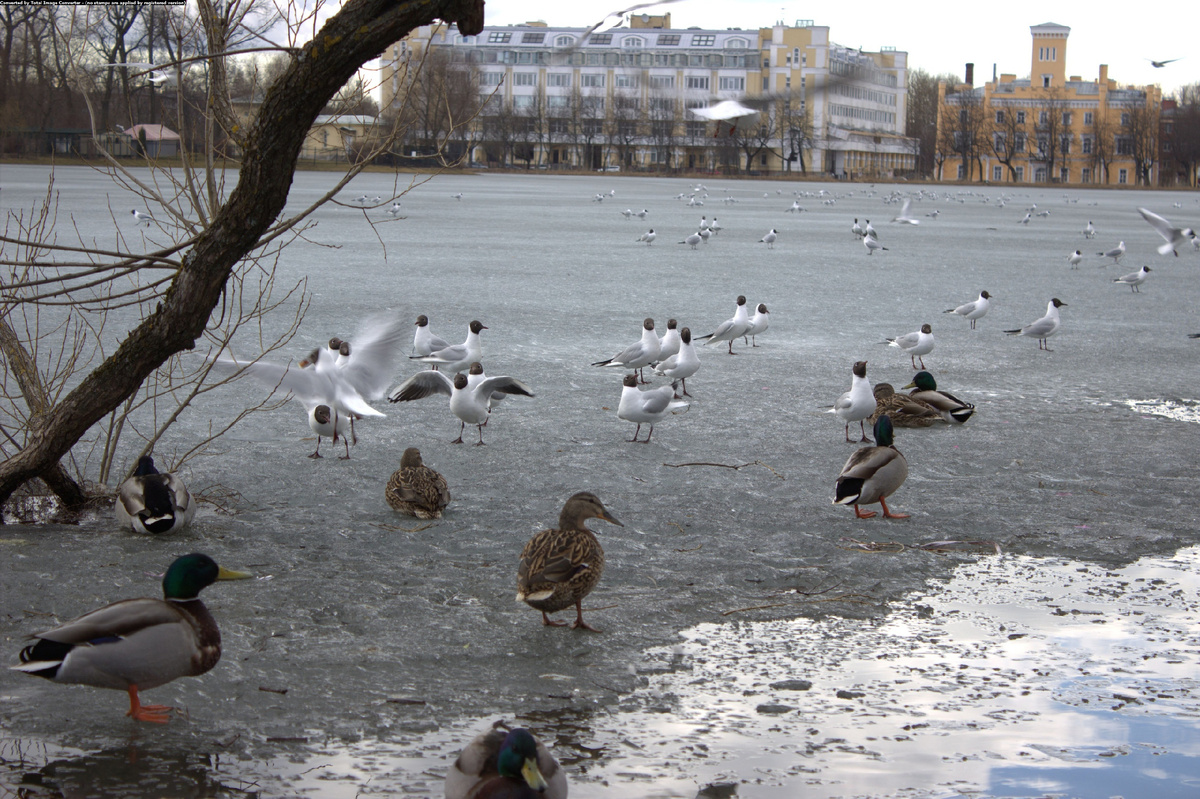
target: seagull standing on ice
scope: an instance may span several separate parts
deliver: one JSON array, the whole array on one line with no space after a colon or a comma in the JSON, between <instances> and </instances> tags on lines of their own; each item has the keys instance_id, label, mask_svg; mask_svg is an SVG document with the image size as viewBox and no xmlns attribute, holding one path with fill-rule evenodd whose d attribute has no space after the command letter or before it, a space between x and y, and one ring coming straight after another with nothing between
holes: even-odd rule
<instances>
[{"instance_id":1,"label":"seagull standing on ice","mask_svg":"<svg viewBox=\"0 0 1200 799\"><path fill-rule=\"evenodd\" d=\"M769 323L769 313L765 304L761 303L757 305L755 314L749 319L749 327L744 335L752 338L750 343L752 347L757 347L755 338L757 334L760 334L766 331Z\"/></svg>"},{"instance_id":2,"label":"seagull standing on ice","mask_svg":"<svg viewBox=\"0 0 1200 799\"><path fill-rule=\"evenodd\" d=\"M1039 342L1039 349L1051 351L1048 346L1047 339L1056 333L1061 324L1059 308L1066 307L1066 303L1061 302L1058 298L1054 298L1048 303L1046 315L1022 328L1002 331L1008 334L1037 338Z\"/></svg>"},{"instance_id":3,"label":"seagull standing on ice","mask_svg":"<svg viewBox=\"0 0 1200 799\"><path fill-rule=\"evenodd\" d=\"M422 314L417 317L415 324L416 328L413 343L412 354L418 356L426 356L450 346L448 342L433 333L429 328L429 322L426 315ZM435 369L437 365L433 364Z\"/></svg>"},{"instance_id":4,"label":"seagull standing on ice","mask_svg":"<svg viewBox=\"0 0 1200 799\"><path fill-rule=\"evenodd\" d=\"M467 375L459 373L451 380L445 373L427 370L416 373L405 381L388 396L391 402L413 401L436 393L450 396L450 410L461 421L459 437L450 443L463 444L463 433L467 423L476 425L479 437L476 446L484 445L482 438L482 428L487 423L491 399L495 393L534 396L529 387L517 379L505 376L491 377L480 381L472 388L468 386L469 380Z\"/></svg>"},{"instance_id":5,"label":"seagull standing on ice","mask_svg":"<svg viewBox=\"0 0 1200 799\"><path fill-rule=\"evenodd\" d=\"M775 229L771 229L759 242L768 244L768 249L773 249L773 245L777 238L777 232Z\"/></svg>"},{"instance_id":6,"label":"seagull standing on ice","mask_svg":"<svg viewBox=\"0 0 1200 799\"><path fill-rule=\"evenodd\" d=\"M423 356L419 355L409 356L412 359L431 364L435 372L437 366L445 366L447 372L454 374L469 368L470 364L482 360L481 345L479 334L483 329L489 329L475 319L470 323L467 337L462 345L451 345L435 351Z\"/></svg>"},{"instance_id":7,"label":"seagull standing on ice","mask_svg":"<svg viewBox=\"0 0 1200 799\"><path fill-rule=\"evenodd\" d=\"M1146 281L1148 274L1151 270L1148 266L1143 266L1139 271L1122 276L1113 280L1114 283L1120 283L1125 285L1129 285L1134 293L1140 293L1140 286Z\"/></svg>"},{"instance_id":8,"label":"seagull standing on ice","mask_svg":"<svg viewBox=\"0 0 1200 799\"><path fill-rule=\"evenodd\" d=\"M135 209L132 209L131 213L136 225L144 225L149 226L152 221L154 221L152 217Z\"/></svg>"},{"instance_id":9,"label":"seagull standing on ice","mask_svg":"<svg viewBox=\"0 0 1200 799\"><path fill-rule=\"evenodd\" d=\"M985 290L980 293L977 300L964 304L952 309L945 311L945 313L954 313L964 317L970 321L970 329L976 329L976 321L986 315L990 307L990 301L991 295Z\"/></svg>"},{"instance_id":10,"label":"seagull standing on ice","mask_svg":"<svg viewBox=\"0 0 1200 799\"><path fill-rule=\"evenodd\" d=\"M1096 231L1091 220L1090 219L1087 225L1083 232L1086 238L1091 239L1095 236Z\"/></svg>"},{"instance_id":11,"label":"seagull standing on ice","mask_svg":"<svg viewBox=\"0 0 1200 799\"><path fill-rule=\"evenodd\" d=\"M1072 269L1077 269L1079 264L1083 258L1082 252L1078 249L1066 257Z\"/></svg>"},{"instance_id":12,"label":"seagull standing on ice","mask_svg":"<svg viewBox=\"0 0 1200 799\"><path fill-rule=\"evenodd\" d=\"M734 316L722 323L711 333L697 338L698 341L705 341L705 345L717 342L725 341L729 343L728 354L734 355L732 348L732 343L736 338L744 336L749 329L750 319L746 307L746 296L738 295Z\"/></svg>"},{"instance_id":13,"label":"seagull standing on ice","mask_svg":"<svg viewBox=\"0 0 1200 799\"><path fill-rule=\"evenodd\" d=\"M674 382L679 380L683 396L691 396L686 389L686 378L694 375L700 367L700 362L697 354L692 344L690 329L685 327L680 333L679 348L678 352L664 359L654 367L655 373L670 378Z\"/></svg>"},{"instance_id":14,"label":"seagull standing on ice","mask_svg":"<svg viewBox=\"0 0 1200 799\"><path fill-rule=\"evenodd\" d=\"M873 235L865 235L862 240L865 247L869 255L873 255L874 251L879 250L887 250L889 249L880 244Z\"/></svg>"},{"instance_id":15,"label":"seagull standing on ice","mask_svg":"<svg viewBox=\"0 0 1200 799\"><path fill-rule=\"evenodd\" d=\"M656 237L656 233L653 229L649 229L646 233L642 234L635 242L644 242L648 245L652 244Z\"/></svg>"},{"instance_id":16,"label":"seagull standing on ice","mask_svg":"<svg viewBox=\"0 0 1200 799\"><path fill-rule=\"evenodd\" d=\"M681 335L677 328L677 320L672 318L667 321L667 332L659 339L659 351L657 359L660 362L674 355L679 351L681 339Z\"/></svg>"},{"instance_id":17,"label":"seagull standing on ice","mask_svg":"<svg viewBox=\"0 0 1200 799\"><path fill-rule=\"evenodd\" d=\"M640 391L637 387L637 377L631 374L625 376L617 414L619 419L637 424L635 435L629 442L649 443L655 424L670 413L685 409L690 405L687 401L675 399L675 390L673 385ZM640 427L644 423L650 423L650 429L644 441L638 442Z\"/></svg>"},{"instance_id":18,"label":"seagull standing on ice","mask_svg":"<svg viewBox=\"0 0 1200 799\"><path fill-rule=\"evenodd\" d=\"M1098 255L1108 258L1110 257L1114 259L1114 264L1119 264L1121 257L1126 253L1126 247L1123 240L1119 242L1118 247L1103 252L1099 252Z\"/></svg>"},{"instance_id":19,"label":"seagull standing on ice","mask_svg":"<svg viewBox=\"0 0 1200 799\"><path fill-rule=\"evenodd\" d=\"M697 246L702 240L700 233L694 233L689 235L682 241L677 243L690 245L693 250L695 250Z\"/></svg>"},{"instance_id":20,"label":"seagull standing on ice","mask_svg":"<svg viewBox=\"0 0 1200 799\"><path fill-rule=\"evenodd\" d=\"M638 371L657 360L660 350L660 343L655 331L653 318L646 318L643 323L643 331L639 341L627 347L621 352L609 359L591 364L594 366L622 368ZM646 382L643 377L641 382Z\"/></svg>"},{"instance_id":21,"label":"seagull standing on ice","mask_svg":"<svg viewBox=\"0 0 1200 799\"><path fill-rule=\"evenodd\" d=\"M934 349L934 339L932 332L931 325L925 323L919 330L886 340L889 346L896 347L909 354L914 369L918 369L916 360L925 354L929 354ZM922 358L920 367L921 371L926 368Z\"/></svg>"},{"instance_id":22,"label":"seagull standing on ice","mask_svg":"<svg viewBox=\"0 0 1200 799\"><path fill-rule=\"evenodd\" d=\"M847 442L853 443L848 434L849 424L855 421L860 421L861 442L871 442L865 433L864 421L875 412L877 405L872 388L866 377L866 360L854 363L852 370L852 385L850 390L844 393L838 398L829 412L834 413L845 422L845 437Z\"/></svg>"}]
</instances>

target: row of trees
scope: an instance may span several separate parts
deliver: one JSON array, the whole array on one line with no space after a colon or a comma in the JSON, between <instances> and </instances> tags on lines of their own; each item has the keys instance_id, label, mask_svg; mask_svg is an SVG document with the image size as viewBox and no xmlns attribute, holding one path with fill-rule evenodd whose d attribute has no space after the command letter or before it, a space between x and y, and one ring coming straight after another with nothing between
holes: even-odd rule
<instances>
[{"instance_id":1,"label":"row of trees","mask_svg":"<svg viewBox=\"0 0 1200 799\"><path fill-rule=\"evenodd\" d=\"M572 87L569 93L555 96L537 90L518 105L498 86L489 94L476 64L452 62L444 51L433 48L414 72L402 77L410 86L393 107L383 109L386 130L396 126L408 132L401 144L406 152L444 152L459 158L481 146L489 162L504 165L568 165L587 169L600 168L613 161L626 167L644 167L667 171L685 168L741 167L748 171L761 167L762 155L770 153L783 160L787 169L808 170L807 153L814 145L811 125L798 100L783 97L767 106L757 119L738 125L709 123L688 113L689 108L701 102L684 100L677 92Z\"/></svg>"}]
</instances>

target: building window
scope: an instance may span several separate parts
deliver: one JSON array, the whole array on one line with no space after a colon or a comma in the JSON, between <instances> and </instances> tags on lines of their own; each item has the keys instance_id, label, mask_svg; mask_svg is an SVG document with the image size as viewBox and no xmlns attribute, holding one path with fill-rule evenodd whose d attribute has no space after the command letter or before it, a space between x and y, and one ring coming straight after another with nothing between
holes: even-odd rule
<instances>
[{"instance_id":1,"label":"building window","mask_svg":"<svg viewBox=\"0 0 1200 799\"><path fill-rule=\"evenodd\" d=\"M957 174L956 176L958 180L962 180L964 176L964 169L962 164L957 165Z\"/></svg>"},{"instance_id":2,"label":"building window","mask_svg":"<svg viewBox=\"0 0 1200 799\"><path fill-rule=\"evenodd\" d=\"M1042 88L1051 88L1051 81L1052 75L1042 75Z\"/></svg>"},{"instance_id":3,"label":"building window","mask_svg":"<svg viewBox=\"0 0 1200 799\"><path fill-rule=\"evenodd\" d=\"M637 74L617 73L614 77L614 84L615 88L637 88L638 85Z\"/></svg>"},{"instance_id":4,"label":"building window","mask_svg":"<svg viewBox=\"0 0 1200 799\"><path fill-rule=\"evenodd\" d=\"M500 72L484 72L482 76L482 86L497 86L501 84L504 73Z\"/></svg>"},{"instance_id":5,"label":"building window","mask_svg":"<svg viewBox=\"0 0 1200 799\"><path fill-rule=\"evenodd\" d=\"M1026 111L1016 111L1016 123L1022 125L1026 123Z\"/></svg>"},{"instance_id":6,"label":"building window","mask_svg":"<svg viewBox=\"0 0 1200 799\"><path fill-rule=\"evenodd\" d=\"M749 49L749 43L746 39L740 38L732 38L728 40L724 44L725 49Z\"/></svg>"},{"instance_id":7,"label":"building window","mask_svg":"<svg viewBox=\"0 0 1200 799\"><path fill-rule=\"evenodd\" d=\"M1022 152L1026 149L1026 138L1024 133L1018 132L1015 137L1014 147L1015 151Z\"/></svg>"},{"instance_id":8,"label":"building window","mask_svg":"<svg viewBox=\"0 0 1200 799\"><path fill-rule=\"evenodd\" d=\"M1060 137L1059 147L1060 145L1060 152L1065 155L1070 153L1070 147L1072 139L1071 135L1064 135Z\"/></svg>"},{"instance_id":9,"label":"building window","mask_svg":"<svg viewBox=\"0 0 1200 799\"><path fill-rule=\"evenodd\" d=\"M553 87L571 87L571 73L549 73L547 76L547 85Z\"/></svg>"},{"instance_id":10,"label":"building window","mask_svg":"<svg viewBox=\"0 0 1200 799\"><path fill-rule=\"evenodd\" d=\"M1088 184L1086 183L1091 183L1091 168L1083 168L1081 171L1081 183Z\"/></svg>"},{"instance_id":11,"label":"building window","mask_svg":"<svg viewBox=\"0 0 1200 799\"><path fill-rule=\"evenodd\" d=\"M580 83L582 87L595 88L603 88L605 85L605 74L582 74Z\"/></svg>"},{"instance_id":12,"label":"building window","mask_svg":"<svg viewBox=\"0 0 1200 799\"><path fill-rule=\"evenodd\" d=\"M1038 123L1040 126L1044 126L1048 124L1048 112L1042 110L1039 114L1039 118Z\"/></svg>"},{"instance_id":13,"label":"building window","mask_svg":"<svg viewBox=\"0 0 1200 799\"><path fill-rule=\"evenodd\" d=\"M537 74L533 72L513 72L513 86L537 86Z\"/></svg>"},{"instance_id":14,"label":"building window","mask_svg":"<svg viewBox=\"0 0 1200 799\"><path fill-rule=\"evenodd\" d=\"M1066 167L1062 167L1060 170L1060 182L1065 183L1069 182L1069 169Z\"/></svg>"},{"instance_id":15,"label":"building window","mask_svg":"<svg viewBox=\"0 0 1200 799\"><path fill-rule=\"evenodd\" d=\"M622 47L628 49L642 49L645 45L645 41L642 37L629 36L622 38L621 45Z\"/></svg>"},{"instance_id":16,"label":"building window","mask_svg":"<svg viewBox=\"0 0 1200 799\"><path fill-rule=\"evenodd\" d=\"M1062 125L1065 127L1069 127L1072 122L1072 116L1071 112L1064 111L1061 118L1062 120Z\"/></svg>"},{"instance_id":17,"label":"building window","mask_svg":"<svg viewBox=\"0 0 1200 799\"><path fill-rule=\"evenodd\" d=\"M1115 140L1115 153L1118 155L1123 155L1127 156L1132 154L1132 141L1129 137L1119 136Z\"/></svg>"},{"instance_id":18,"label":"building window","mask_svg":"<svg viewBox=\"0 0 1200 799\"><path fill-rule=\"evenodd\" d=\"M612 41L612 33L606 33L604 34L593 34L588 37L587 44L590 45L611 45Z\"/></svg>"},{"instance_id":19,"label":"building window","mask_svg":"<svg viewBox=\"0 0 1200 799\"><path fill-rule=\"evenodd\" d=\"M514 111L523 111L531 109L534 103L534 95L517 95L512 98L512 103Z\"/></svg>"},{"instance_id":20,"label":"building window","mask_svg":"<svg viewBox=\"0 0 1200 799\"><path fill-rule=\"evenodd\" d=\"M1034 177L1034 182L1041 183L1046 181L1047 177L1046 169L1043 167L1035 168Z\"/></svg>"},{"instance_id":21,"label":"building window","mask_svg":"<svg viewBox=\"0 0 1200 799\"><path fill-rule=\"evenodd\" d=\"M1024 178L1024 167L1019 166L1015 168L1015 182L1023 182Z\"/></svg>"},{"instance_id":22,"label":"building window","mask_svg":"<svg viewBox=\"0 0 1200 799\"><path fill-rule=\"evenodd\" d=\"M560 47L569 47L575 44L575 40L573 36L565 35L556 37L555 42L555 46Z\"/></svg>"},{"instance_id":23,"label":"building window","mask_svg":"<svg viewBox=\"0 0 1200 799\"><path fill-rule=\"evenodd\" d=\"M694 89L707 90L709 89L710 81L709 77L705 76L685 76L685 89Z\"/></svg>"},{"instance_id":24,"label":"building window","mask_svg":"<svg viewBox=\"0 0 1200 799\"><path fill-rule=\"evenodd\" d=\"M507 43L511 41L512 36L512 32L493 31L489 33L487 41L491 44Z\"/></svg>"},{"instance_id":25,"label":"building window","mask_svg":"<svg viewBox=\"0 0 1200 799\"><path fill-rule=\"evenodd\" d=\"M1118 177L1118 184L1127 184L1128 170L1123 168L1119 170Z\"/></svg>"},{"instance_id":26,"label":"building window","mask_svg":"<svg viewBox=\"0 0 1200 799\"><path fill-rule=\"evenodd\" d=\"M993 181L998 182L1002 181L1003 177L1003 167L998 165L993 167Z\"/></svg>"},{"instance_id":27,"label":"building window","mask_svg":"<svg viewBox=\"0 0 1200 799\"><path fill-rule=\"evenodd\" d=\"M673 89L675 86L675 77L671 75L652 75L650 78L650 87L656 89Z\"/></svg>"},{"instance_id":28,"label":"building window","mask_svg":"<svg viewBox=\"0 0 1200 799\"><path fill-rule=\"evenodd\" d=\"M1004 110L997 110L995 113L995 124L1004 124Z\"/></svg>"},{"instance_id":29,"label":"building window","mask_svg":"<svg viewBox=\"0 0 1200 799\"><path fill-rule=\"evenodd\" d=\"M1120 122L1121 126L1128 126L1129 124L1130 115L1127 113L1122 113L1120 118Z\"/></svg>"},{"instance_id":30,"label":"building window","mask_svg":"<svg viewBox=\"0 0 1200 799\"><path fill-rule=\"evenodd\" d=\"M680 44L681 36L677 34L660 34L657 38L657 46L677 46Z\"/></svg>"},{"instance_id":31,"label":"building window","mask_svg":"<svg viewBox=\"0 0 1200 799\"><path fill-rule=\"evenodd\" d=\"M723 91L745 91L745 77L726 77L724 76L719 78L719 89Z\"/></svg>"},{"instance_id":32,"label":"building window","mask_svg":"<svg viewBox=\"0 0 1200 799\"><path fill-rule=\"evenodd\" d=\"M568 108L570 104L570 97L566 95L549 95L547 98L547 105L549 109L556 110L564 110Z\"/></svg>"},{"instance_id":33,"label":"building window","mask_svg":"<svg viewBox=\"0 0 1200 799\"><path fill-rule=\"evenodd\" d=\"M713 46L717 37L713 34L698 34L692 36L691 42L691 46L695 47L704 46Z\"/></svg>"},{"instance_id":34,"label":"building window","mask_svg":"<svg viewBox=\"0 0 1200 799\"><path fill-rule=\"evenodd\" d=\"M1083 154L1092 154L1093 150L1093 139L1089 136L1084 136L1081 141L1081 150Z\"/></svg>"},{"instance_id":35,"label":"building window","mask_svg":"<svg viewBox=\"0 0 1200 799\"><path fill-rule=\"evenodd\" d=\"M1089 126L1093 124L1093 112L1084 112L1084 124Z\"/></svg>"},{"instance_id":36,"label":"building window","mask_svg":"<svg viewBox=\"0 0 1200 799\"><path fill-rule=\"evenodd\" d=\"M543 31L542 33L523 33L521 40L521 44L543 44L546 35Z\"/></svg>"},{"instance_id":37,"label":"building window","mask_svg":"<svg viewBox=\"0 0 1200 799\"><path fill-rule=\"evenodd\" d=\"M998 153L1004 153L1006 150L1006 135L1001 132L993 133L993 150Z\"/></svg>"}]
</instances>

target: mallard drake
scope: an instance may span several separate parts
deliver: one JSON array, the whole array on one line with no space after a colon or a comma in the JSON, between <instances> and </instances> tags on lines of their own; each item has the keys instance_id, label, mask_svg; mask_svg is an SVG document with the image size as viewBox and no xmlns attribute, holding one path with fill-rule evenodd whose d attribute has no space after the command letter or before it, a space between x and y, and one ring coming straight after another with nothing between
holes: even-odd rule
<instances>
[{"instance_id":1,"label":"mallard drake","mask_svg":"<svg viewBox=\"0 0 1200 799\"><path fill-rule=\"evenodd\" d=\"M140 704L139 691L154 688L184 676L198 676L210 670L221 657L221 639L217 624L197 594L215 581L247 578L252 575L220 568L208 555L190 553L173 561L163 579L164 600L145 598L124 600L102 607L56 628L31 636L40 640L20 651L21 664L10 668L65 684L80 684L128 691L130 702L129 716L138 721L161 723L168 722L170 706Z\"/></svg>"},{"instance_id":2,"label":"mallard drake","mask_svg":"<svg viewBox=\"0 0 1200 799\"><path fill-rule=\"evenodd\" d=\"M119 486L114 511L122 526L136 533L153 534L168 533L188 525L195 514L195 503L183 481L174 474L158 472L150 455L140 457L134 473Z\"/></svg>"},{"instance_id":3,"label":"mallard drake","mask_svg":"<svg viewBox=\"0 0 1200 799\"><path fill-rule=\"evenodd\" d=\"M385 490L386 500L391 507L401 513L423 519L439 519L451 498L445 477L424 465L418 448L410 447L402 455L400 468L391 475Z\"/></svg>"},{"instance_id":4,"label":"mallard drake","mask_svg":"<svg viewBox=\"0 0 1200 799\"><path fill-rule=\"evenodd\" d=\"M975 413L975 406L960 400L948 392L938 390L936 382L932 374L926 371L922 371L917 373L911 383L903 387L915 389L907 396L912 399L920 401L932 407L939 412L946 421L963 424Z\"/></svg>"},{"instance_id":5,"label":"mallard drake","mask_svg":"<svg viewBox=\"0 0 1200 799\"><path fill-rule=\"evenodd\" d=\"M586 491L573 494L563 506L556 529L539 532L526 544L521 553L518 570L516 599L542 612L543 624L547 626L561 626L567 622L552 621L547 615L575 605L578 619L570 626L599 632L583 621L581 601L597 584L603 571L605 561L603 550L595 536L584 524L589 518L599 518L619 526L624 525L611 515L595 495Z\"/></svg>"},{"instance_id":6,"label":"mallard drake","mask_svg":"<svg viewBox=\"0 0 1200 799\"><path fill-rule=\"evenodd\" d=\"M853 505L857 518L871 518L877 514L873 511L861 511L859 505L880 502L885 518L907 518L909 514L893 514L884 500L902 485L909 473L905 458L893 445L893 425L888 415L882 415L875 421L874 430L876 445L857 449L846 462L835 484L834 504Z\"/></svg>"},{"instance_id":7,"label":"mallard drake","mask_svg":"<svg viewBox=\"0 0 1200 799\"><path fill-rule=\"evenodd\" d=\"M520 728L509 730L497 728L476 737L460 754L447 774L445 785L445 799L566 799L568 792L566 775L548 749L527 730Z\"/></svg>"},{"instance_id":8,"label":"mallard drake","mask_svg":"<svg viewBox=\"0 0 1200 799\"><path fill-rule=\"evenodd\" d=\"M869 420L874 424L880 416L887 414L895 427L927 427L944 420L942 414L929 404L905 394L897 394L890 383L879 383L874 386L873 392L876 402L876 410Z\"/></svg>"}]
</instances>

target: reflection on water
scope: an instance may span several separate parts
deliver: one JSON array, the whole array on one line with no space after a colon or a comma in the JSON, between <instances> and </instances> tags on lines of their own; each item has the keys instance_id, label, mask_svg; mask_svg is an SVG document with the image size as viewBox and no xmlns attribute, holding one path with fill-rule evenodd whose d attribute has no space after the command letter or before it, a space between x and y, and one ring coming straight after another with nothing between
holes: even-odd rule
<instances>
[{"instance_id":1,"label":"reflection on water","mask_svg":"<svg viewBox=\"0 0 1200 799\"><path fill-rule=\"evenodd\" d=\"M570 678L547 674L547 689L568 703L562 710L516 716L550 744L572 777L572 797L647 797L1042 796L1048 794L1195 797L1200 790L1200 550L1190 548L1169 559L1147 559L1118 570L1066 561L990 556L960 567L950 582L897 603L883 620L820 619L699 625L685 633L681 645L651 651L637 670L642 687L610 707L572 705ZM147 743L90 754L43 748L2 750L8 792L27 796L323 796L440 795L445 765L490 719L392 739L320 742L318 731L306 743L254 742L221 755L160 753ZM930 557L925 552L879 557Z\"/></svg>"}]
</instances>

